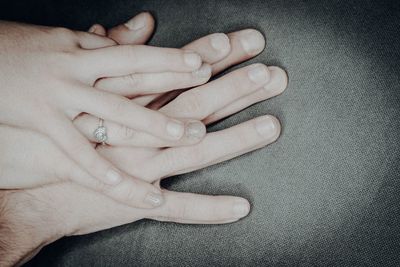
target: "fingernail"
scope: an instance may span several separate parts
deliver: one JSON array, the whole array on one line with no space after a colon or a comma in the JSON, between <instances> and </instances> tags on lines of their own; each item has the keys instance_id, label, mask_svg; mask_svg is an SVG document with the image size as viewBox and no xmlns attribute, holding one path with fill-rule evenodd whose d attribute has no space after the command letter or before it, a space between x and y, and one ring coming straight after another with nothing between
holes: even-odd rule
<instances>
[{"instance_id":1,"label":"fingernail","mask_svg":"<svg viewBox=\"0 0 400 267\"><path fill-rule=\"evenodd\" d=\"M90 33L94 33L96 31L97 27L98 26L94 25L90 27L88 31Z\"/></svg>"},{"instance_id":2,"label":"fingernail","mask_svg":"<svg viewBox=\"0 0 400 267\"><path fill-rule=\"evenodd\" d=\"M212 46L215 50L220 51L225 51L225 50L229 49L230 44L229 39L225 34L219 33L217 33L210 36L211 47Z\"/></svg>"},{"instance_id":3,"label":"fingernail","mask_svg":"<svg viewBox=\"0 0 400 267\"><path fill-rule=\"evenodd\" d=\"M260 64L256 64L256 65L251 66L248 72L248 76L250 80L258 84L264 84L268 82L269 80L269 73L267 69L264 65Z\"/></svg>"},{"instance_id":4,"label":"fingernail","mask_svg":"<svg viewBox=\"0 0 400 267\"><path fill-rule=\"evenodd\" d=\"M259 32L255 30L250 29L243 32L242 31L240 39L243 49L250 55L255 55L261 52L264 48L265 44L265 40L262 34Z\"/></svg>"},{"instance_id":5,"label":"fingernail","mask_svg":"<svg viewBox=\"0 0 400 267\"><path fill-rule=\"evenodd\" d=\"M170 120L167 124L167 125L166 129L168 134L172 137L176 139L180 139L183 135L185 130L184 128L184 124L182 122L175 120Z\"/></svg>"},{"instance_id":6,"label":"fingernail","mask_svg":"<svg viewBox=\"0 0 400 267\"><path fill-rule=\"evenodd\" d=\"M122 178L119 172L115 170L111 169L107 172L106 177L106 182L107 182L111 185L115 185L119 183L122 179Z\"/></svg>"},{"instance_id":7,"label":"fingernail","mask_svg":"<svg viewBox=\"0 0 400 267\"><path fill-rule=\"evenodd\" d=\"M249 213L250 209L249 203L247 201L243 200L240 200L236 202L233 207L233 212L235 216L235 217L240 218L245 216Z\"/></svg>"},{"instance_id":8,"label":"fingernail","mask_svg":"<svg viewBox=\"0 0 400 267\"><path fill-rule=\"evenodd\" d=\"M212 70L210 65L208 64L203 64L199 69L192 72L193 75L199 78L206 78L211 77L211 74Z\"/></svg>"},{"instance_id":9,"label":"fingernail","mask_svg":"<svg viewBox=\"0 0 400 267\"><path fill-rule=\"evenodd\" d=\"M257 132L262 136L266 138L270 138L276 136L277 132L279 129L279 125L277 119L274 118L270 116L263 116L265 117L258 118L255 125Z\"/></svg>"},{"instance_id":10,"label":"fingernail","mask_svg":"<svg viewBox=\"0 0 400 267\"><path fill-rule=\"evenodd\" d=\"M288 80L287 73L283 70L279 68L275 67L268 67L268 68L270 72L270 82L269 82L265 85L264 86L264 90L273 93L273 95L277 95L284 92L288 84Z\"/></svg>"},{"instance_id":11,"label":"fingernail","mask_svg":"<svg viewBox=\"0 0 400 267\"><path fill-rule=\"evenodd\" d=\"M199 139L201 138L205 135L206 129L204 124L198 121L194 122L189 122L186 127L186 136L191 139Z\"/></svg>"},{"instance_id":12,"label":"fingernail","mask_svg":"<svg viewBox=\"0 0 400 267\"><path fill-rule=\"evenodd\" d=\"M202 61L199 55L195 53L191 52L185 52L183 58L184 56L184 62L189 66L195 68L199 68L201 66L202 62Z\"/></svg>"},{"instance_id":13,"label":"fingernail","mask_svg":"<svg viewBox=\"0 0 400 267\"><path fill-rule=\"evenodd\" d=\"M162 205L163 201L163 196L160 194L150 193L146 195L145 200L144 198L145 203L149 204L155 207Z\"/></svg>"},{"instance_id":14,"label":"fingernail","mask_svg":"<svg viewBox=\"0 0 400 267\"><path fill-rule=\"evenodd\" d=\"M139 15L137 16L136 16L127 22L125 24L126 27L133 31L136 31L141 29L145 27L146 23L146 20L144 16L140 15Z\"/></svg>"}]
</instances>

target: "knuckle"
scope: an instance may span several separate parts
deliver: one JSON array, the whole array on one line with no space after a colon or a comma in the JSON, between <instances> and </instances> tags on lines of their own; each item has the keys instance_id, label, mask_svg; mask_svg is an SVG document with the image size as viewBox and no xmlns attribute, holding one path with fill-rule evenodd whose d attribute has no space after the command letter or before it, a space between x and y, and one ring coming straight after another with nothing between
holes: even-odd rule
<instances>
[{"instance_id":1,"label":"knuckle","mask_svg":"<svg viewBox=\"0 0 400 267\"><path fill-rule=\"evenodd\" d=\"M74 155L76 156L76 160L79 162L83 162L85 166L86 169L95 174L97 170L100 162L98 156L95 156L98 154L94 154L88 149L87 144L82 142L83 143L79 143L71 148L70 152Z\"/></svg>"},{"instance_id":2,"label":"knuckle","mask_svg":"<svg viewBox=\"0 0 400 267\"><path fill-rule=\"evenodd\" d=\"M243 95L249 93L249 87L252 83L248 77L247 72L247 70L242 70L241 72L235 73L233 74L231 79L229 79L228 84L228 88L236 95Z\"/></svg>"},{"instance_id":3,"label":"knuckle","mask_svg":"<svg viewBox=\"0 0 400 267\"><path fill-rule=\"evenodd\" d=\"M136 134L135 130L133 130L133 129L123 125L120 125L119 127L118 134L119 138L124 141L130 140L133 139Z\"/></svg>"},{"instance_id":4,"label":"knuckle","mask_svg":"<svg viewBox=\"0 0 400 267\"><path fill-rule=\"evenodd\" d=\"M103 182L99 181L97 181L94 187L94 190L100 193L107 194L108 194L110 187L110 186Z\"/></svg>"},{"instance_id":5,"label":"knuckle","mask_svg":"<svg viewBox=\"0 0 400 267\"><path fill-rule=\"evenodd\" d=\"M176 205L168 208L167 217L172 218L186 218L188 213L187 210L187 205L185 201L182 201L180 205Z\"/></svg>"},{"instance_id":6,"label":"knuckle","mask_svg":"<svg viewBox=\"0 0 400 267\"><path fill-rule=\"evenodd\" d=\"M131 202L136 200L137 198L136 186L130 186L126 188L124 196L124 200L127 202Z\"/></svg>"},{"instance_id":7,"label":"knuckle","mask_svg":"<svg viewBox=\"0 0 400 267\"><path fill-rule=\"evenodd\" d=\"M189 168L196 165L201 165L207 162L207 158L203 150L200 149L196 146L194 146L189 148L184 151L181 151L178 155L178 153L171 152L166 154L166 163L170 166L175 166L175 168L179 168L183 166L184 169Z\"/></svg>"},{"instance_id":8,"label":"knuckle","mask_svg":"<svg viewBox=\"0 0 400 267\"><path fill-rule=\"evenodd\" d=\"M50 54L46 57L47 63L48 68L49 66L49 71L51 71L54 73L64 74L70 72L69 70L70 66L73 66L79 60L80 56L77 51L57 51L57 52Z\"/></svg>"},{"instance_id":9,"label":"knuckle","mask_svg":"<svg viewBox=\"0 0 400 267\"><path fill-rule=\"evenodd\" d=\"M130 45L122 45L121 50L123 54L124 55L128 57L128 58L134 62L138 59L138 54L140 54L138 47Z\"/></svg>"},{"instance_id":10,"label":"knuckle","mask_svg":"<svg viewBox=\"0 0 400 267\"><path fill-rule=\"evenodd\" d=\"M191 90L187 91L178 96L177 101L179 103L180 109L191 114L202 115L206 116L207 111L206 109L207 105L204 105L202 102L198 92L195 88Z\"/></svg>"},{"instance_id":11,"label":"knuckle","mask_svg":"<svg viewBox=\"0 0 400 267\"><path fill-rule=\"evenodd\" d=\"M141 75L139 74L130 74L128 75L127 75L122 78L124 83L125 84L131 88L135 88L141 85L143 79Z\"/></svg>"}]
</instances>

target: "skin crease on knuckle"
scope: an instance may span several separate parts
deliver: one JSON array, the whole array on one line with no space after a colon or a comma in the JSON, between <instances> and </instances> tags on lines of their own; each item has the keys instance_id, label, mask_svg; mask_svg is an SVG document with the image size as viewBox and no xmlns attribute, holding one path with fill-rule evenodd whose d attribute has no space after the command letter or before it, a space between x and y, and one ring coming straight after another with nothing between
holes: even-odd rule
<instances>
[{"instance_id":1,"label":"skin crease on knuckle","mask_svg":"<svg viewBox=\"0 0 400 267\"><path fill-rule=\"evenodd\" d=\"M119 140L123 141L121 142L132 140L136 135L136 131L131 128L128 127L123 125L119 125L118 129L117 133L118 132L115 136L119 136L115 139Z\"/></svg>"},{"instance_id":2,"label":"skin crease on knuckle","mask_svg":"<svg viewBox=\"0 0 400 267\"><path fill-rule=\"evenodd\" d=\"M131 74L124 76L120 79L124 79L120 82L125 83L131 88L134 89L139 87L143 81L142 76L140 75L134 74Z\"/></svg>"}]
</instances>

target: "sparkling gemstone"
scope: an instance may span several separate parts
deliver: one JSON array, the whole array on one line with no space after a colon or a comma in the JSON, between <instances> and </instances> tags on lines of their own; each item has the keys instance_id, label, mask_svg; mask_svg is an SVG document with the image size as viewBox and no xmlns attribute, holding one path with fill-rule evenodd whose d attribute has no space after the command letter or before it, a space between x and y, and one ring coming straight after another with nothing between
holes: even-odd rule
<instances>
[{"instance_id":1,"label":"sparkling gemstone","mask_svg":"<svg viewBox=\"0 0 400 267\"><path fill-rule=\"evenodd\" d=\"M105 142L107 139L107 135L106 128L103 126L99 126L94 132L94 137L95 137L97 141L101 142Z\"/></svg>"}]
</instances>

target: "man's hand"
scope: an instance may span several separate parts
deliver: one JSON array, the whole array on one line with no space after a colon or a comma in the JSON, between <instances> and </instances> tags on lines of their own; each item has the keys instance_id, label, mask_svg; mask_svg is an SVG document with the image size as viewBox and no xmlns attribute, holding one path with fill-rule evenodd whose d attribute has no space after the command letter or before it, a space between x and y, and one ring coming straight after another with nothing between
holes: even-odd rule
<instances>
[{"instance_id":1,"label":"man's hand","mask_svg":"<svg viewBox=\"0 0 400 267\"><path fill-rule=\"evenodd\" d=\"M83 234L108 228L146 218L184 223L226 223L235 221L247 215L250 207L248 201L239 197L225 196L209 196L186 193L171 192L164 190L165 204L152 210L129 207L115 202L108 198L70 182L66 181L34 189L18 191L8 194L5 209L12 212L2 213L16 229L26 229L37 234L36 238L19 240L26 243L21 246L19 255L28 255L42 246L65 235ZM154 148L136 148L131 146L113 147L99 146L98 151L121 168L141 179L158 184L159 180L178 173L184 173L223 161L269 144L279 136L280 128L279 122L271 116L263 116L225 130L207 134L204 140L194 146L170 148L161 150ZM199 118L208 124L238 111L250 105L279 94L286 88L287 80L285 72L278 68L258 65L242 68L204 86L187 91L165 106L162 94L151 100L153 107L165 113L177 116ZM223 59L212 61L212 55L195 50L205 58L209 57L209 63L215 73L254 56L258 53L249 53L241 38L248 40L258 38L260 34L251 29L228 34L231 50ZM57 156L57 147L44 138L41 142L35 132L21 131L27 140L36 140L30 144L38 143L44 152L38 156L43 165L49 168L65 158L61 153ZM258 68L269 73L269 82L265 85L259 85L251 79L250 71ZM60 182L66 177L76 175L67 165L55 172ZM40 174L51 180L55 176L38 169ZM113 34L124 36L129 35L129 31L120 31ZM139 97L132 100L148 105ZM264 41L255 51L263 51ZM15 231L18 237L12 236L8 240L20 237L19 231ZM144 27L141 34L150 36ZM137 34L137 40L144 40ZM16 262L10 259L9 264ZM249 37L252 33L257 37ZM172 97L167 94L166 98Z\"/></svg>"}]
</instances>

